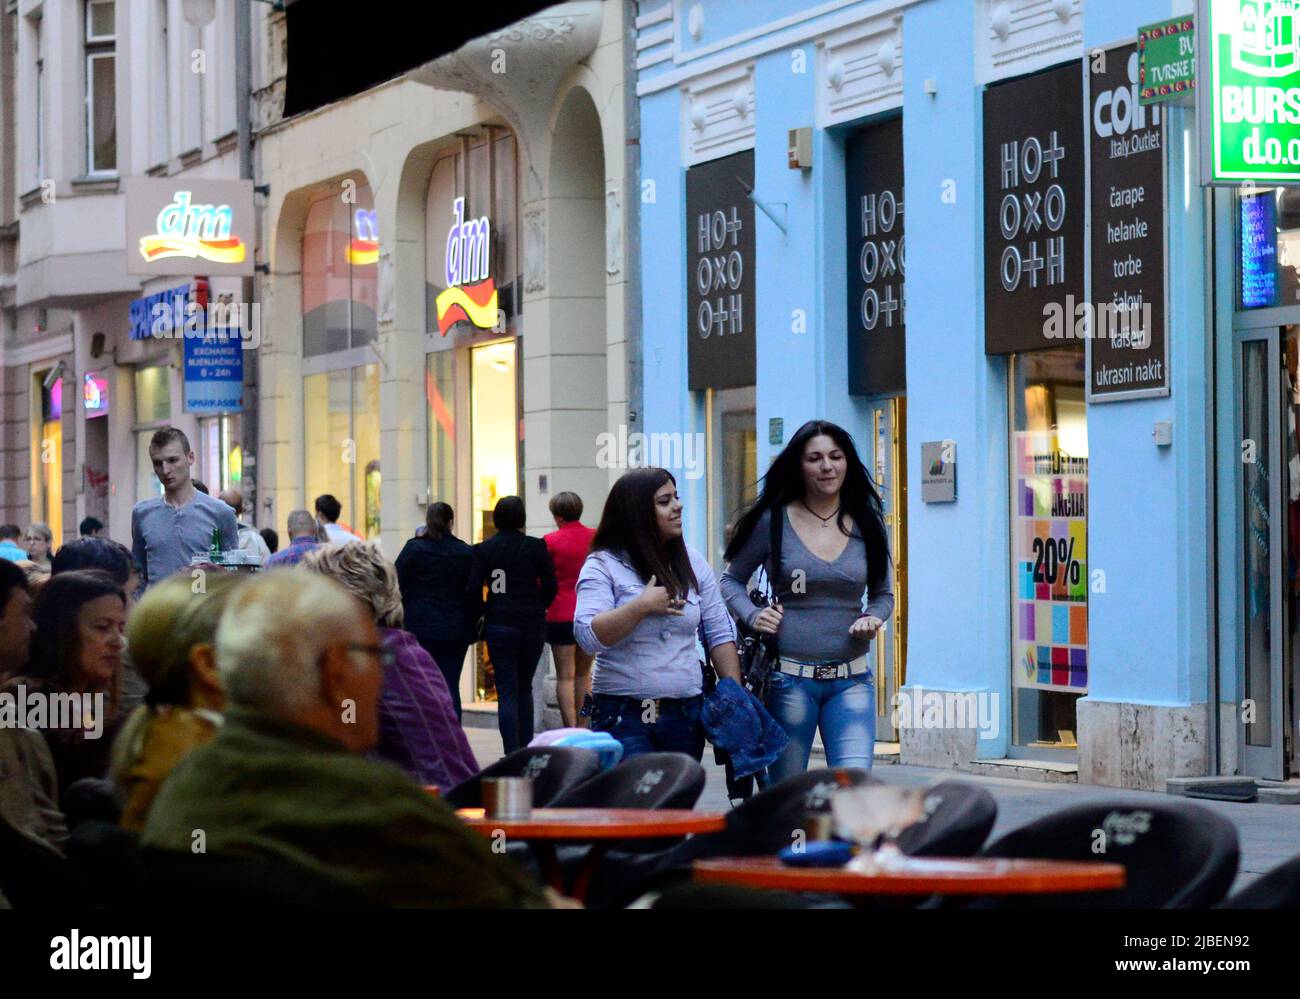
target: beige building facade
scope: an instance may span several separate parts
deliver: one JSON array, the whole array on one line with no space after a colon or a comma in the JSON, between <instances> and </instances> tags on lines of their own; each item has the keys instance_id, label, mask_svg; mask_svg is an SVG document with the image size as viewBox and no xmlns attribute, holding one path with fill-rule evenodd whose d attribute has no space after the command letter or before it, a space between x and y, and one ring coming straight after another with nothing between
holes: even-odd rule
<instances>
[{"instance_id":1,"label":"beige building facade","mask_svg":"<svg viewBox=\"0 0 1300 999\"><path fill-rule=\"evenodd\" d=\"M89 515L105 521L110 536L129 544L131 507L159 490L147 456L147 440L158 426L175 425L187 432L198 458L195 474L213 490L241 484L240 412L187 412L180 340L132 333L132 305L153 295L203 286L213 296L241 296L239 278L214 278L205 284L202 260L191 274L159 278L129 273L125 184L130 177L174 178L178 189L201 180L238 178L234 29L238 0L215 0L213 21L202 28L186 22L183 0L18 0L0 12L0 359L0 421L0 522L51 524L56 545L76 537L79 521ZM273 117L283 84L284 14L264 4L252 4L253 84L261 118Z\"/></svg>"},{"instance_id":2,"label":"beige building facade","mask_svg":"<svg viewBox=\"0 0 1300 999\"><path fill-rule=\"evenodd\" d=\"M548 498L565 488L581 494L593 521L616 470L596 467L599 436L632 420L627 310L629 205L626 145L626 44L622 4L560 4L363 94L275 124L258 135L257 179L271 188L262 219L268 274L261 278L259 521L281 527L288 512L329 491L343 503L343 520L358 534L377 538L391 558L424 520L429 502L448 501L456 511L456 534L472 543L491 533L491 509L501 495L523 495L531 534L552 529Z\"/></svg>"},{"instance_id":3,"label":"beige building facade","mask_svg":"<svg viewBox=\"0 0 1300 999\"><path fill-rule=\"evenodd\" d=\"M595 524L618 465L599 458L602 434L636 424L634 353L629 232L635 231L636 192L630 178L627 71L632 45L623 3L580 2L556 5L360 94L276 123L257 134L256 177L270 189L261 221L267 274L258 277L264 336L258 353L259 397L258 522L283 530L288 513L329 492L343 504L342 523L395 558L439 500L454 507L456 535L472 544L493 534L492 509L503 495L524 497L529 534L554 530L547 503L558 491L573 490L586 502L585 522ZM481 646L461 676L466 706L493 699Z\"/></svg>"}]
</instances>

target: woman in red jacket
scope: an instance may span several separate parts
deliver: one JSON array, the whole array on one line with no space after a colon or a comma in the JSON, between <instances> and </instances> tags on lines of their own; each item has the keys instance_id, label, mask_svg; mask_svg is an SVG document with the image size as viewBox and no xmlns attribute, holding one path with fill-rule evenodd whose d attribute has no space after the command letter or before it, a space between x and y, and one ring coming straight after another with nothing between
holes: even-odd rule
<instances>
[{"instance_id":1,"label":"woman in red jacket","mask_svg":"<svg viewBox=\"0 0 1300 999\"><path fill-rule=\"evenodd\" d=\"M576 493L566 491L556 494L548 505L558 529L543 537L554 565L559 590L546 615L547 640L551 647L557 674L557 699L564 727L588 727L589 723L578 714L590 690L592 657L576 645L573 628L576 599L576 583L595 531L580 523L584 503Z\"/></svg>"}]
</instances>

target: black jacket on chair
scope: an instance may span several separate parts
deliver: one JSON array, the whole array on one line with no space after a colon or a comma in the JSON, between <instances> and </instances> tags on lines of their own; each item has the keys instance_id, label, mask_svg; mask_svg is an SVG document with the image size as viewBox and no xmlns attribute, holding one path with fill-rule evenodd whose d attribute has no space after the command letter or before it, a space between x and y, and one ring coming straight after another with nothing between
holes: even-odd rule
<instances>
[{"instance_id":1,"label":"black jacket on chair","mask_svg":"<svg viewBox=\"0 0 1300 999\"><path fill-rule=\"evenodd\" d=\"M557 583L550 555L543 540L527 536L517 530L504 530L474 547L474 562L465 596L476 609L481 607L487 625L503 625L542 636L545 629L545 613L557 592ZM487 585L486 605L483 604L483 586Z\"/></svg>"},{"instance_id":2,"label":"black jacket on chair","mask_svg":"<svg viewBox=\"0 0 1300 999\"><path fill-rule=\"evenodd\" d=\"M425 536L408 540L395 562L404 610L404 628L414 634L423 645L472 641L479 599L467 600L467 586L474 564L474 550L463 541L453 536L436 539Z\"/></svg>"}]
</instances>

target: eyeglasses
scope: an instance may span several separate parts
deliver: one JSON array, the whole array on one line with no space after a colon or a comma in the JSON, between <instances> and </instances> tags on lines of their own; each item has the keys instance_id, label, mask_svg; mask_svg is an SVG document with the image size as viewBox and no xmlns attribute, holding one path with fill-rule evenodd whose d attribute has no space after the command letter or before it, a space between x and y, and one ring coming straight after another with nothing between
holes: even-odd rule
<instances>
[{"instance_id":1,"label":"eyeglasses","mask_svg":"<svg viewBox=\"0 0 1300 999\"><path fill-rule=\"evenodd\" d=\"M358 643L352 643L345 646L349 651L362 652L375 656L379 661L381 668L386 670L392 667L396 660L395 653L381 646Z\"/></svg>"}]
</instances>

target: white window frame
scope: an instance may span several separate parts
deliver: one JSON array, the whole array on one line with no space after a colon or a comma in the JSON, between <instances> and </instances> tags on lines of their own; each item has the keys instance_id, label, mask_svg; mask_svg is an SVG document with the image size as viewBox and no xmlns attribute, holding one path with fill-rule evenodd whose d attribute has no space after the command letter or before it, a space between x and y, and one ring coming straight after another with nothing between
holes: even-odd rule
<instances>
[{"instance_id":1,"label":"white window frame","mask_svg":"<svg viewBox=\"0 0 1300 999\"><path fill-rule=\"evenodd\" d=\"M171 153L170 114L170 101L171 91L169 73L170 64L169 49L171 27L169 21L169 0L154 0L152 31L152 52L150 125L151 133L149 154L151 165L169 161Z\"/></svg>"},{"instance_id":2,"label":"white window frame","mask_svg":"<svg viewBox=\"0 0 1300 999\"><path fill-rule=\"evenodd\" d=\"M107 3L115 4L117 0L85 0L84 10L85 134L86 147L85 154L86 175L90 177L117 177L117 149L114 150L114 165L110 168L98 168L95 163L94 123L95 119L94 63L100 59L109 58L113 60L114 78L112 100L116 103L117 96L116 75L116 34L108 35L92 35L92 12L94 8Z\"/></svg>"},{"instance_id":3,"label":"white window frame","mask_svg":"<svg viewBox=\"0 0 1300 999\"><path fill-rule=\"evenodd\" d=\"M96 8L106 4L114 7L114 15L116 0L86 0L85 7L85 37L87 44L110 43L115 43L116 37L115 25L113 34L103 35L93 35L92 30L93 20L92 11Z\"/></svg>"},{"instance_id":4,"label":"white window frame","mask_svg":"<svg viewBox=\"0 0 1300 999\"><path fill-rule=\"evenodd\" d=\"M18 57L30 73L33 104L29 106L34 116L30 126L22 125L28 130L23 133L31 136L31 158L24 157L22 168L25 187L31 189L38 187L47 176L45 159L47 154L44 123L47 101L44 53L44 24L43 11L39 9L26 17L25 23L20 22ZM29 63L24 44L29 44L32 52Z\"/></svg>"},{"instance_id":5,"label":"white window frame","mask_svg":"<svg viewBox=\"0 0 1300 999\"><path fill-rule=\"evenodd\" d=\"M43 125L45 97L44 61L39 55L38 48L38 57L35 61L35 140L34 144L35 152L35 180L38 185L46 175L44 158L45 154L45 145L43 139L44 130Z\"/></svg>"}]
</instances>

